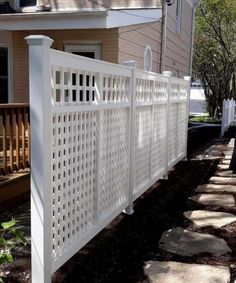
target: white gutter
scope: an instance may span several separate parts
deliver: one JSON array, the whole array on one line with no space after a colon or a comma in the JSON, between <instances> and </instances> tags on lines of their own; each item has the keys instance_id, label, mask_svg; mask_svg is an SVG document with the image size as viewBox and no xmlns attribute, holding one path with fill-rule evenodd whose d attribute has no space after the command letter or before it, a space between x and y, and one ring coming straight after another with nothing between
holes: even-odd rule
<instances>
[{"instance_id":1,"label":"white gutter","mask_svg":"<svg viewBox=\"0 0 236 283\"><path fill-rule=\"evenodd\" d=\"M0 15L0 30L44 30L57 29L84 29L113 28L157 21L161 18L162 15L161 8L155 9L137 9L115 10L95 10L71 12L47 12L25 13L8 14Z\"/></svg>"},{"instance_id":2,"label":"white gutter","mask_svg":"<svg viewBox=\"0 0 236 283\"><path fill-rule=\"evenodd\" d=\"M193 58L194 42L194 37L195 21L195 15L196 9L199 5L200 4L200 0L195 0L193 4L192 15L192 19L191 36L191 44L190 57L189 74L190 78L192 75L192 70Z\"/></svg>"},{"instance_id":3,"label":"white gutter","mask_svg":"<svg viewBox=\"0 0 236 283\"><path fill-rule=\"evenodd\" d=\"M162 72L165 71L165 66L166 48L166 39L167 21L167 5L165 0L163 0L162 3L162 22L161 39L161 46L160 63L160 73L164 73Z\"/></svg>"}]
</instances>

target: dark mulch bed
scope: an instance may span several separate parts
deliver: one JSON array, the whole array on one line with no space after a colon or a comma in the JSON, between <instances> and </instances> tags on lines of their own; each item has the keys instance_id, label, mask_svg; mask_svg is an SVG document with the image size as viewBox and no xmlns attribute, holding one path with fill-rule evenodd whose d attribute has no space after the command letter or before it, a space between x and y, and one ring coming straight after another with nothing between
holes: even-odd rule
<instances>
[{"instance_id":1,"label":"dark mulch bed","mask_svg":"<svg viewBox=\"0 0 236 283\"><path fill-rule=\"evenodd\" d=\"M236 222L221 229L208 228L196 229L183 215L183 211L199 209L204 207L187 199L196 193L193 193L198 185L206 183L212 175L220 159L208 159L205 157L202 159L195 159L180 162L170 174L168 180L162 180L157 183L146 193L136 201L134 209L135 213L130 216L122 214L118 217L54 274L53 279L53 283L75 283L124 282L135 283L139 282L148 283L149 281L144 272L145 261L154 260L171 260L192 263L201 263L217 265L231 266L232 283L236 277ZM158 243L163 232L176 226L187 227L191 230L205 232L224 238L233 251L231 255L214 257L208 254L204 254L192 257L182 257L163 251L158 247ZM18 251L15 255L17 259L15 263L11 266L6 266L4 269L10 271L4 282L31 282L25 276L29 276L30 266L29 252L22 253ZM226 210L236 214L236 209ZM212 210L220 210L216 207L211 207Z\"/></svg>"}]
</instances>

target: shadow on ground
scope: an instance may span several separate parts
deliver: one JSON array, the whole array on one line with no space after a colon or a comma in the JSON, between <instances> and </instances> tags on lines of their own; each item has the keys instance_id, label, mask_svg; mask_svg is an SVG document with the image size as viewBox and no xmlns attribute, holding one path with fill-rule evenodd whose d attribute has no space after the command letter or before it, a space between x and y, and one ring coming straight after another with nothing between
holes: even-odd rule
<instances>
[{"instance_id":1,"label":"shadow on ground","mask_svg":"<svg viewBox=\"0 0 236 283\"><path fill-rule=\"evenodd\" d=\"M134 210L136 212L131 216L121 215L91 241L78 253L54 274L53 279L53 283L75 283L124 282L134 283L139 282L147 283L150 281L145 274L145 262L152 260L177 260L178 256L169 254L159 249L158 244L162 234L166 230L178 226L184 227L185 221L183 216L183 212L190 208L187 201L190 196L194 195L195 190L198 185L206 183L215 170L219 160L192 160L180 162L169 175L169 180L156 183L151 189L136 201ZM193 262L188 258L181 258L185 262Z\"/></svg>"}]
</instances>

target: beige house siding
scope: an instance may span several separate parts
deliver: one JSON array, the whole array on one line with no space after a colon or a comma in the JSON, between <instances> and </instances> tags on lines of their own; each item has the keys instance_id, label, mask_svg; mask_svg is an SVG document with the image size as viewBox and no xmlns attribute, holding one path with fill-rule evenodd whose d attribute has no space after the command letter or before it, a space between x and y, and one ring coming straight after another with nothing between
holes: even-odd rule
<instances>
[{"instance_id":1,"label":"beige house siding","mask_svg":"<svg viewBox=\"0 0 236 283\"><path fill-rule=\"evenodd\" d=\"M156 23L143 24L126 27L119 28L119 48L118 61L121 65L124 61L131 60L136 60L138 68L144 69L144 54L146 46L149 45L152 49L153 62L152 69L153 72L160 72L160 61L161 39L161 22L154 22Z\"/></svg>"},{"instance_id":2,"label":"beige house siding","mask_svg":"<svg viewBox=\"0 0 236 283\"><path fill-rule=\"evenodd\" d=\"M95 0L97 1L90 0L92 1L86 0L77 1L71 0L56 0L58 1L50 0L38 0L38 4L39 6L43 5L50 6L52 11L70 10L87 9L95 8L96 9L112 8L133 8L150 7L154 7L161 6L161 0L133 0L129 1L125 0Z\"/></svg>"},{"instance_id":3,"label":"beige house siding","mask_svg":"<svg viewBox=\"0 0 236 283\"><path fill-rule=\"evenodd\" d=\"M174 2L173 6L169 7L168 8L167 30L166 33L166 50L165 65L165 69L173 72L175 76L182 77L189 74L189 70L191 51L191 40L192 18L192 9L187 0L182 0L182 17L181 32L176 34L176 7L177 1Z\"/></svg>"},{"instance_id":4,"label":"beige house siding","mask_svg":"<svg viewBox=\"0 0 236 283\"><path fill-rule=\"evenodd\" d=\"M97 30L64 30L62 31L58 30L23 32L13 32L13 48L14 64L13 68L14 82L14 102L18 102L27 103L29 100L28 93L29 89L28 72L28 47L24 39L27 36L31 34L43 34L50 37L54 39L53 48L56 48L58 50L64 50L64 44L73 44L86 43L93 42L100 43L102 48L102 60L114 63L118 63L118 29L99 29Z\"/></svg>"}]
</instances>

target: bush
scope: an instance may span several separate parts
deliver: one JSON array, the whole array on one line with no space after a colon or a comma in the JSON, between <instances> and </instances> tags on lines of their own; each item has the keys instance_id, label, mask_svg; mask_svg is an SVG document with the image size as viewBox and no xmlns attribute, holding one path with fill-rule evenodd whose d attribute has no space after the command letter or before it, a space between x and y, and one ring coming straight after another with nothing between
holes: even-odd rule
<instances>
[{"instance_id":1,"label":"bush","mask_svg":"<svg viewBox=\"0 0 236 283\"><path fill-rule=\"evenodd\" d=\"M16 224L16 219L9 220L11 221L1 223L0 234L0 268L4 263L8 263L13 261L13 257L12 256L11 251L15 246L20 245L26 245L26 240L23 232L18 230L15 226ZM4 281L3 280L0 276L0 283Z\"/></svg>"},{"instance_id":2,"label":"bush","mask_svg":"<svg viewBox=\"0 0 236 283\"><path fill-rule=\"evenodd\" d=\"M215 124L221 124L221 119L216 118L212 117L204 116L191 117L190 115L190 122L204 123Z\"/></svg>"}]
</instances>

